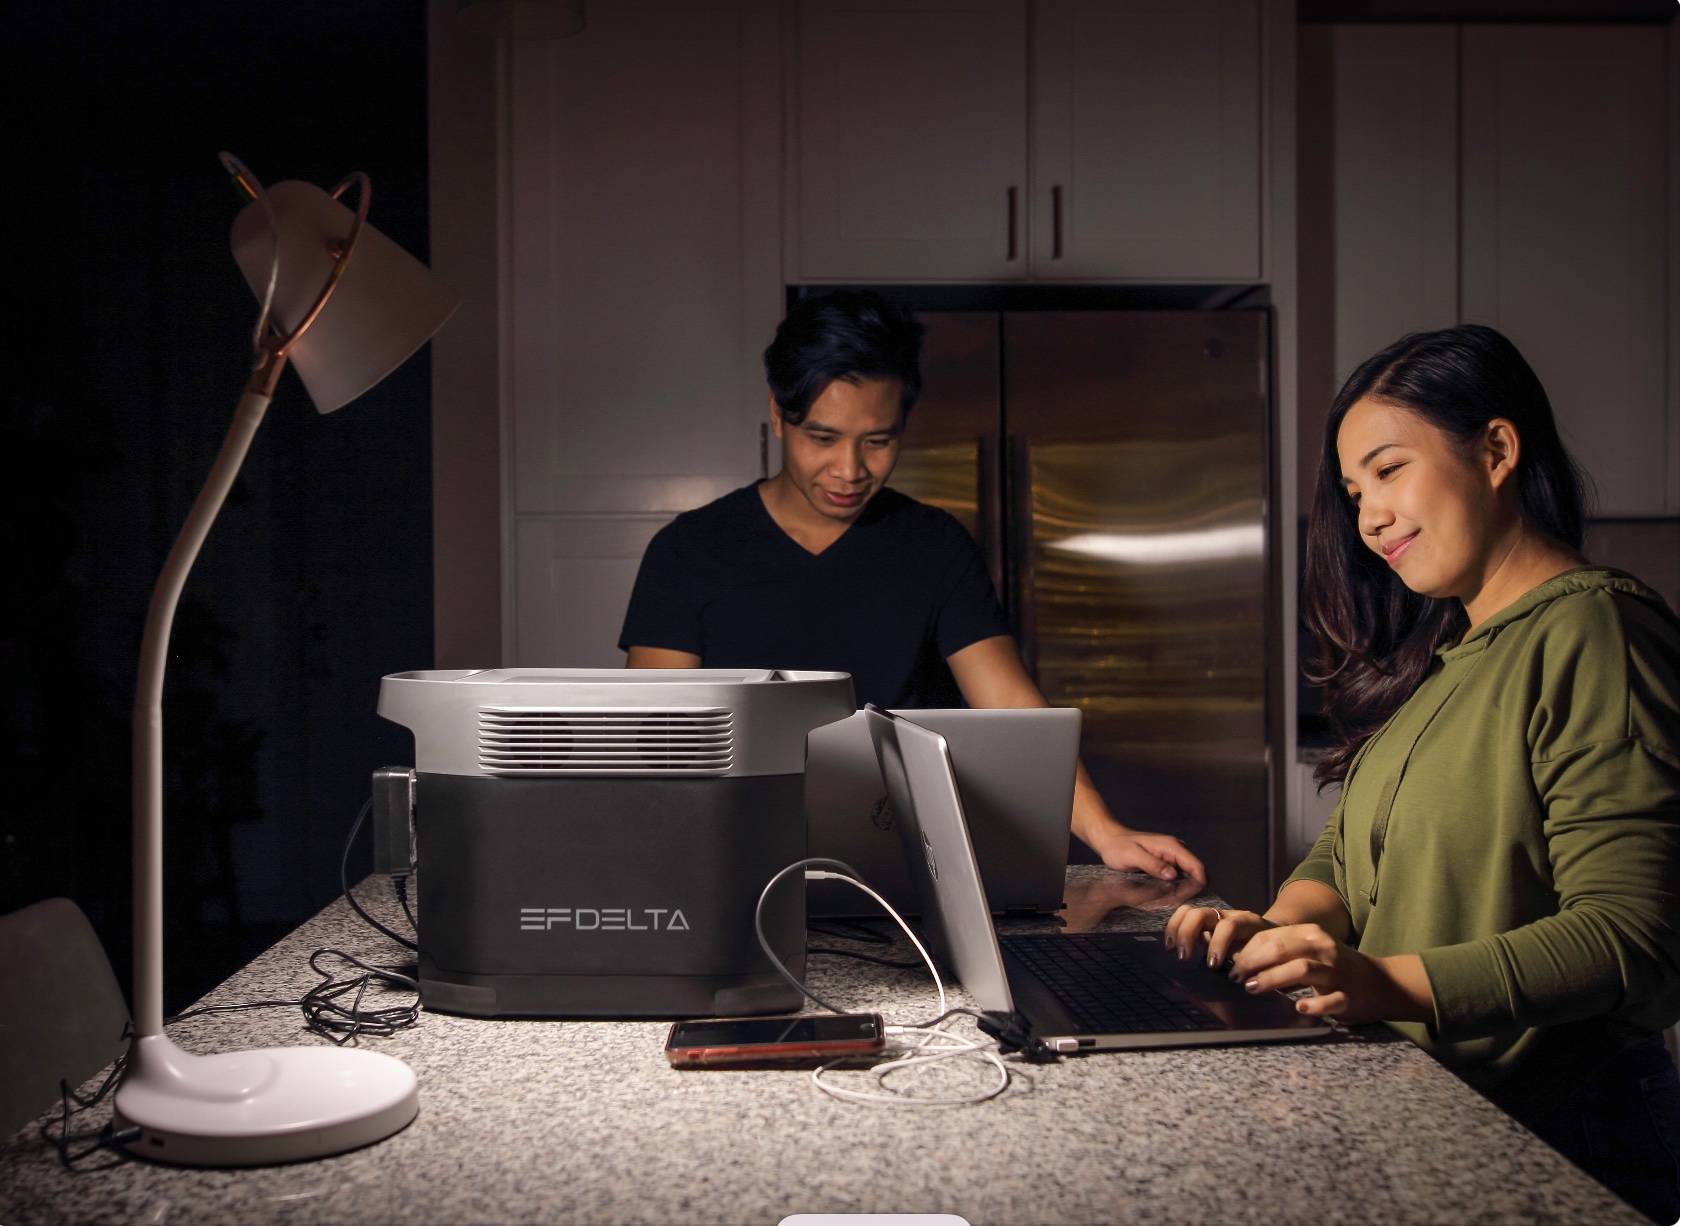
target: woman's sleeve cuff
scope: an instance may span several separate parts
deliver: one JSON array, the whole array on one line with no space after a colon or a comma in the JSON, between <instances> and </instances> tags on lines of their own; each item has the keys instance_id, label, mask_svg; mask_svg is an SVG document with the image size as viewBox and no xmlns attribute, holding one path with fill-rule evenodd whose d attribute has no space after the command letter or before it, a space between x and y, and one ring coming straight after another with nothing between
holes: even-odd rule
<instances>
[{"instance_id":1,"label":"woman's sleeve cuff","mask_svg":"<svg viewBox=\"0 0 1684 1226\"><path fill-rule=\"evenodd\" d=\"M1434 1007L1433 1037L1447 1042L1493 1034L1514 1020L1514 1005L1509 992L1507 975L1493 937L1424 951L1420 955L1432 991Z\"/></svg>"}]
</instances>

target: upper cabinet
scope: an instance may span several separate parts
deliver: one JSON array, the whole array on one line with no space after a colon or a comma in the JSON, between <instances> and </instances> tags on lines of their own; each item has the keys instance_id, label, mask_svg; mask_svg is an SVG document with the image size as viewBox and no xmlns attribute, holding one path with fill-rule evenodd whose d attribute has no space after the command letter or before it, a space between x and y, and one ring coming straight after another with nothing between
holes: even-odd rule
<instances>
[{"instance_id":1,"label":"upper cabinet","mask_svg":"<svg viewBox=\"0 0 1684 1226\"><path fill-rule=\"evenodd\" d=\"M1260 277L1260 36L1258 7L1249 0L1044 0L1036 6L1034 39L1031 249L1036 279L1247 281Z\"/></svg>"},{"instance_id":2,"label":"upper cabinet","mask_svg":"<svg viewBox=\"0 0 1684 1226\"><path fill-rule=\"evenodd\" d=\"M912 0L890 4L857 0L805 0L800 9L797 102L799 273L804 280L1014 279L1023 276L1026 175L1026 12L1024 0Z\"/></svg>"},{"instance_id":3,"label":"upper cabinet","mask_svg":"<svg viewBox=\"0 0 1684 1226\"><path fill-rule=\"evenodd\" d=\"M852 0L803 0L799 10L793 152L796 280L883 281L1247 281L1261 275L1260 38L1258 0L1042 0L1031 15L1024 0L912 0L890 5Z\"/></svg>"}]
</instances>

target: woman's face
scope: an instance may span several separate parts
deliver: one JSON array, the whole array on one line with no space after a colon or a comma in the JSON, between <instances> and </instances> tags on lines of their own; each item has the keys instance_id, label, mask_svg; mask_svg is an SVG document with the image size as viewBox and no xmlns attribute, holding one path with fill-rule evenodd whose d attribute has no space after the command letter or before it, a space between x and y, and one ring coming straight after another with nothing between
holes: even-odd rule
<instances>
[{"instance_id":1,"label":"woman's face","mask_svg":"<svg viewBox=\"0 0 1684 1226\"><path fill-rule=\"evenodd\" d=\"M1512 459L1493 455L1487 439L1470 450L1411 410L1366 397L1349 408L1338 430L1337 451L1344 488L1357 506L1357 526L1364 544L1378 554L1412 591L1437 598L1474 599L1486 581L1503 518L1497 495L1503 479L1512 469Z\"/></svg>"}]
</instances>

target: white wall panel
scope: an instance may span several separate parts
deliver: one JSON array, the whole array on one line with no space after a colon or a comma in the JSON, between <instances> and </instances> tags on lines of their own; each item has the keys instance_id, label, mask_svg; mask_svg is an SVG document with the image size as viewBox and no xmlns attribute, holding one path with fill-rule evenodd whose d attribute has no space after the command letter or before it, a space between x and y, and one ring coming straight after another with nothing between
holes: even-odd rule
<instances>
[{"instance_id":1,"label":"white wall panel","mask_svg":"<svg viewBox=\"0 0 1684 1226\"><path fill-rule=\"evenodd\" d=\"M1463 37L1463 317L1499 328L1518 345L1548 390L1568 446L1591 473L1600 494L1598 513L1607 516L1676 515L1678 511L1677 356L1677 27L1466 27Z\"/></svg>"},{"instance_id":2,"label":"white wall panel","mask_svg":"<svg viewBox=\"0 0 1684 1226\"><path fill-rule=\"evenodd\" d=\"M758 477L766 394L760 356L782 314L780 9L776 0L621 0L591 6L586 31L564 41L513 43L507 75L509 308L506 336L510 394L504 476L509 492L509 612L505 621L504 662L532 664L622 664L614 643L643 545L661 522Z\"/></svg>"},{"instance_id":3,"label":"white wall panel","mask_svg":"<svg viewBox=\"0 0 1684 1226\"><path fill-rule=\"evenodd\" d=\"M778 242L776 7L752 3L622 4L593 6L587 30L573 39L515 44L512 104L514 454L515 512L521 514L567 509L567 482L575 477L722 475L745 480L756 474L764 388L757 359L781 313ZM627 501L646 487L633 483Z\"/></svg>"},{"instance_id":4,"label":"white wall panel","mask_svg":"<svg viewBox=\"0 0 1684 1226\"><path fill-rule=\"evenodd\" d=\"M516 524L514 556L517 569L514 645L504 664L537 667L620 667L626 659L616 646L627 604L646 543L671 517L660 516L570 517L522 517Z\"/></svg>"}]
</instances>

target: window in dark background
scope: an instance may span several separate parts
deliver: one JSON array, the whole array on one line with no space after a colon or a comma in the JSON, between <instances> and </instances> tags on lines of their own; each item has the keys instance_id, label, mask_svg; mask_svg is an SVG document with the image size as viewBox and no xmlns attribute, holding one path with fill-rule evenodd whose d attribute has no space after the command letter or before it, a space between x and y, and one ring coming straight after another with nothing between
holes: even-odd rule
<instances>
[{"instance_id":1,"label":"window in dark background","mask_svg":"<svg viewBox=\"0 0 1684 1226\"><path fill-rule=\"evenodd\" d=\"M266 182L298 177L329 188L352 169L373 178L371 222L409 251L427 258L425 5L418 0L299 0L253 5L201 0L152 5L99 1L15 7L0 52L6 226L0 228L0 475L3 547L10 574L0 602L0 912L62 894L89 912L126 987L130 954L130 726L140 631L153 581L221 442L250 363L249 335L257 309L228 252L228 227L243 202L216 161L219 149L233 150ZM286 375L230 498L189 581L175 628L166 693L166 1011L177 1010L337 894L342 841L377 765L412 761L409 735L373 713L380 675L431 664L430 373L425 350L363 398L328 418L317 415L294 375Z\"/></svg>"}]
</instances>

